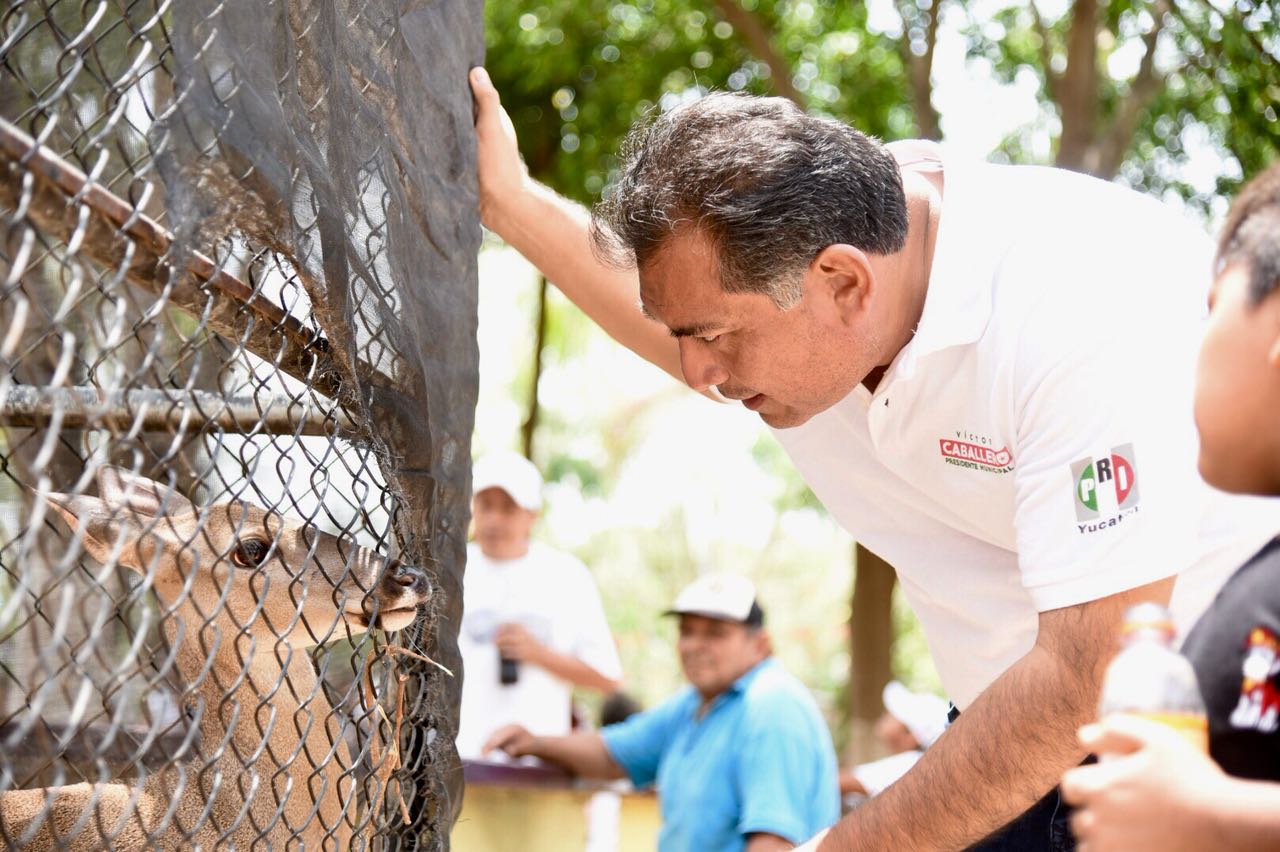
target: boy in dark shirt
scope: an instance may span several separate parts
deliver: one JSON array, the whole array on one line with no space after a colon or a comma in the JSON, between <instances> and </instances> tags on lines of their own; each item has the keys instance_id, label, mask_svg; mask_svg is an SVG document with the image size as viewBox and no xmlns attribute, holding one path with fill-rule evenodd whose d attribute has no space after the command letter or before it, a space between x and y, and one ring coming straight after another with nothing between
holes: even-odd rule
<instances>
[{"instance_id":1,"label":"boy in dark shirt","mask_svg":"<svg viewBox=\"0 0 1280 852\"><path fill-rule=\"evenodd\" d=\"M1070 770L1061 783L1064 796L1077 807L1072 825L1082 847L1091 852L1212 849L1280 849L1280 731L1280 537L1266 546L1230 578L1184 643L1183 650L1195 668L1208 711L1211 760L1170 729L1148 720L1119 716L1081 729L1081 740L1092 752L1125 755L1101 764ZM1199 468L1207 482L1229 492L1280 496L1280 166L1278 162L1243 188L1228 217L1219 246L1215 280L1210 299L1211 317L1200 355L1196 397L1196 418L1201 437Z\"/></svg>"}]
</instances>

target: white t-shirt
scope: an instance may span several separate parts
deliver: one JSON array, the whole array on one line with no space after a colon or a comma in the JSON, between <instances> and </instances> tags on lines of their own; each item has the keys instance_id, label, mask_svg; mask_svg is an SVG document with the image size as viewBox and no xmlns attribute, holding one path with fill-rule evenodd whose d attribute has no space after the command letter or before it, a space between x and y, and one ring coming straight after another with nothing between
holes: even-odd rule
<instances>
[{"instance_id":1,"label":"white t-shirt","mask_svg":"<svg viewBox=\"0 0 1280 852\"><path fill-rule=\"evenodd\" d=\"M574 657L609 678L621 679L621 665L596 588L586 566L573 556L533 541L526 556L510 560L490 560L475 543L469 544L464 580L464 610L459 638L464 671L459 733L456 742L461 758L481 758L480 748L495 729L516 722L536 735L562 735L570 731L572 685L531 663L520 663L518 681L508 686L500 683L499 655L493 639L496 628L505 623L519 623L550 648Z\"/></svg>"},{"instance_id":2,"label":"white t-shirt","mask_svg":"<svg viewBox=\"0 0 1280 852\"><path fill-rule=\"evenodd\" d=\"M1211 276L1212 245L1206 235L1154 200L1097 179L1050 168L954 163L945 164L943 208L923 315L911 342L895 358L873 395L861 384L846 399L797 428L774 432L818 498L855 538L896 568L906 596L920 619L944 686L961 709L1034 644L1038 613L1093 600L1181 572L1174 596L1174 611L1185 631L1227 575L1276 531L1280 502L1228 496L1207 487L1197 473L1197 440L1192 413L1194 372Z\"/></svg>"}]
</instances>

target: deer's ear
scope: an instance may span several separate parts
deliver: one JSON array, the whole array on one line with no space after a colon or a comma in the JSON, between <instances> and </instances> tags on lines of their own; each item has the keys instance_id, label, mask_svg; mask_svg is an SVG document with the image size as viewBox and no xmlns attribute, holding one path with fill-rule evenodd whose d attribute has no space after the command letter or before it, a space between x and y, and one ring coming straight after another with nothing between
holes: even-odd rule
<instances>
[{"instance_id":1,"label":"deer's ear","mask_svg":"<svg viewBox=\"0 0 1280 852\"><path fill-rule=\"evenodd\" d=\"M97 477L101 498L107 504L143 517L157 517L163 514L172 517L196 512L194 505L175 490L163 484L113 465L103 465L98 470Z\"/></svg>"},{"instance_id":2,"label":"deer's ear","mask_svg":"<svg viewBox=\"0 0 1280 852\"><path fill-rule=\"evenodd\" d=\"M96 497L55 493L46 493L41 495L66 521L71 528L79 531L86 551L97 561L106 564L117 558L119 563L144 574L158 541L151 535L143 535L144 518L124 507L117 508ZM115 556L118 545L119 555Z\"/></svg>"}]
</instances>

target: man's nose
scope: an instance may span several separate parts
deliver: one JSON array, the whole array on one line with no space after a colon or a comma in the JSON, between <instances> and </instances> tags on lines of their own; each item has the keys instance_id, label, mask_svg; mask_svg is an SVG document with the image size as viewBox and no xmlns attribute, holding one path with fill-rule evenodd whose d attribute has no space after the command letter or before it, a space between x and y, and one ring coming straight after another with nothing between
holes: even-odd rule
<instances>
[{"instance_id":1,"label":"man's nose","mask_svg":"<svg viewBox=\"0 0 1280 852\"><path fill-rule=\"evenodd\" d=\"M725 382L730 378L726 369L720 365L714 353L706 343L693 337L682 337L678 341L682 373L687 384L692 388L700 392Z\"/></svg>"}]
</instances>

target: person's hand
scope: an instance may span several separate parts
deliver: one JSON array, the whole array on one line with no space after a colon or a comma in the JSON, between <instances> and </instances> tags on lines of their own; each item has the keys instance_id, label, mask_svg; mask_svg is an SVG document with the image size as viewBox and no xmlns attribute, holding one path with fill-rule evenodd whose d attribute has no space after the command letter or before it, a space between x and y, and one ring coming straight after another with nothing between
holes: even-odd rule
<instances>
[{"instance_id":1,"label":"person's hand","mask_svg":"<svg viewBox=\"0 0 1280 852\"><path fill-rule=\"evenodd\" d=\"M1090 752L1112 756L1101 763L1067 770L1060 786L1065 799L1077 807L1071 822L1081 852L1161 850L1165 852L1214 848L1216 843L1207 833L1211 822L1203 817L1227 778L1217 765L1170 726L1134 716L1118 715L1080 729L1080 740Z\"/></svg>"},{"instance_id":2,"label":"person's hand","mask_svg":"<svg viewBox=\"0 0 1280 852\"><path fill-rule=\"evenodd\" d=\"M533 635L529 630L520 624L508 623L500 626L496 632L494 641L503 657L514 660L529 662L537 664L541 661L545 647Z\"/></svg>"},{"instance_id":3,"label":"person's hand","mask_svg":"<svg viewBox=\"0 0 1280 852\"><path fill-rule=\"evenodd\" d=\"M526 729L519 725L511 724L498 729L492 733L481 749L483 755L495 750L500 750L513 757L521 757L531 753L531 748L535 738Z\"/></svg>"},{"instance_id":4,"label":"person's hand","mask_svg":"<svg viewBox=\"0 0 1280 852\"><path fill-rule=\"evenodd\" d=\"M519 154L514 126L501 104L499 95L484 67L475 67L468 73L475 103L475 126L477 137L477 149L481 220L486 226L496 230L496 220L502 204L516 197L528 179L527 169Z\"/></svg>"}]
</instances>

